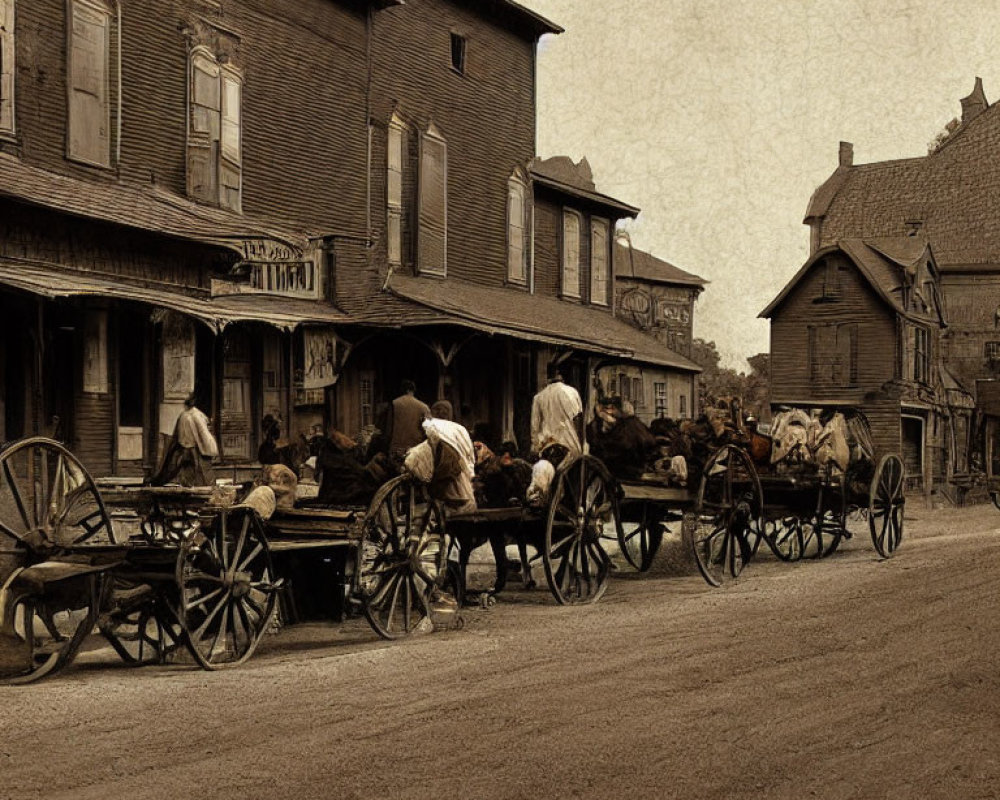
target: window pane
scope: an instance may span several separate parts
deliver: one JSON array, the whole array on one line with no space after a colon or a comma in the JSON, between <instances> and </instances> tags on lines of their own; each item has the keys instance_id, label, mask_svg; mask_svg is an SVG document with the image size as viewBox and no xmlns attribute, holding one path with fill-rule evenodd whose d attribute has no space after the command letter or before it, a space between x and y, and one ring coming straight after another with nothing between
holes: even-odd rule
<instances>
[{"instance_id":1,"label":"window pane","mask_svg":"<svg viewBox=\"0 0 1000 800\"><path fill-rule=\"evenodd\" d=\"M241 160L241 84L238 79L228 76L224 76L222 82L223 86L222 123L221 139L222 151L224 157L238 164Z\"/></svg>"},{"instance_id":2,"label":"window pane","mask_svg":"<svg viewBox=\"0 0 1000 800\"><path fill-rule=\"evenodd\" d=\"M608 223L600 220L594 220L591 225L591 302L596 304L607 305L608 271Z\"/></svg>"},{"instance_id":3,"label":"window pane","mask_svg":"<svg viewBox=\"0 0 1000 800\"><path fill-rule=\"evenodd\" d=\"M110 166L110 111L108 86L110 17L75 2L71 8L72 25L68 68L70 85L68 132L70 156L105 166Z\"/></svg>"},{"instance_id":4,"label":"window pane","mask_svg":"<svg viewBox=\"0 0 1000 800\"><path fill-rule=\"evenodd\" d=\"M388 213L387 222L387 246L389 263L398 265L401 264L401 220L399 211L390 209Z\"/></svg>"},{"instance_id":5,"label":"window pane","mask_svg":"<svg viewBox=\"0 0 1000 800\"><path fill-rule=\"evenodd\" d=\"M508 197L508 278L512 281L522 283L526 280L525 257L525 216L524 201L525 187L520 181L514 180L509 184Z\"/></svg>"},{"instance_id":6,"label":"window pane","mask_svg":"<svg viewBox=\"0 0 1000 800\"><path fill-rule=\"evenodd\" d=\"M387 182L387 203L394 208L402 208L402 176L403 154L403 131L395 125L390 125L388 133L388 151L387 155L388 167Z\"/></svg>"},{"instance_id":7,"label":"window pane","mask_svg":"<svg viewBox=\"0 0 1000 800\"><path fill-rule=\"evenodd\" d=\"M563 271L562 294L573 297L579 297L580 289L580 218L571 212L565 212L563 219Z\"/></svg>"}]
</instances>

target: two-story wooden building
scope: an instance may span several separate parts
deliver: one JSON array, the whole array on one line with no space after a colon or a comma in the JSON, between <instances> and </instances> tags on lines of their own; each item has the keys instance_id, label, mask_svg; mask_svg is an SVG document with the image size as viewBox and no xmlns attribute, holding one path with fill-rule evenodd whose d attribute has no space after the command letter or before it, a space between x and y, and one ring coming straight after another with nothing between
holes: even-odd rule
<instances>
[{"instance_id":1,"label":"two-story wooden building","mask_svg":"<svg viewBox=\"0 0 1000 800\"><path fill-rule=\"evenodd\" d=\"M575 198L582 215L598 208L608 227L602 233L581 216L577 246L562 232L550 243L535 228L535 49L539 37L562 29L511 0L483 3L472 0L291 0L278 12L262 0L175 0L167 5L151 0L0 0L0 441L39 431L60 436L99 474L149 474L186 396L193 392L215 423L225 465L253 465L264 413L278 416L291 434L333 423L354 434L373 421L378 405L395 395L401 377L414 377L426 399L449 395L465 422L484 421L506 434L518 428L516 399L533 392L548 349L567 362L579 353L667 361L680 358L655 341L626 336L607 301L593 303L602 261L587 248L595 236L607 246L605 287L612 286L610 244L614 221L636 210L602 196ZM554 290L535 253L542 247L571 254L579 284Z\"/></svg>"},{"instance_id":2,"label":"two-story wooden building","mask_svg":"<svg viewBox=\"0 0 1000 800\"><path fill-rule=\"evenodd\" d=\"M941 341L946 325L940 299L940 275L932 250L922 236L840 240L816 251L760 316L770 319L772 408L788 405L809 408L847 406L861 409L870 420L874 444L879 452L902 452L909 486L927 491L951 477L956 468L956 444L968 429L971 402L941 363Z\"/></svg>"}]
</instances>

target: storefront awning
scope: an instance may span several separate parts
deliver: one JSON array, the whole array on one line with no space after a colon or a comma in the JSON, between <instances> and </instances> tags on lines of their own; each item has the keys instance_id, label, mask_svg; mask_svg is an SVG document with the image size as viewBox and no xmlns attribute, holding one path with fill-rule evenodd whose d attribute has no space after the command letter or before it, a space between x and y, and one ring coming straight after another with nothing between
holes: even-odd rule
<instances>
[{"instance_id":1,"label":"storefront awning","mask_svg":"<svg viewBox=\"0 0 1000 800\"><path fill-rule=\"evenodd\" d=\"M179 312L197 319L218 331L235 322L257 321L291 330L302 324L341 324L348 321L346 315L328 305L313 301L262 295L227 296L213 299L195 297L159 288L140 287L81 273L71 273L37 265L0 259L0 284L51 299L70 297L90 296L138 302Z\"/></svg>"},{"instance_id":2,"label":"storefront awning","mask_svg":"<svg viewBox=\"0 0 1000 800\"><path fill-rule=\"evenodd\" d=\"M512 337L583 350L618 358L699 373L699 366L647 334L615 317L608 311L582 304L500 287L490 287L452 279L442 280L393 274L389 284L390 291L396 296L435 310L444 315L440 321Z\"/></svg>"}]
</instances>

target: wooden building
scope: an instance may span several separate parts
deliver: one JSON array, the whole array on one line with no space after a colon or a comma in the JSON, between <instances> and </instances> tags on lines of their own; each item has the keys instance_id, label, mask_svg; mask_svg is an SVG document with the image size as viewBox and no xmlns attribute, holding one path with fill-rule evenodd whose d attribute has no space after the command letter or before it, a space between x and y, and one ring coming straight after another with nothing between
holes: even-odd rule
<instances>
[{"instance_id":1,"label":"wooden building","mask_svg":"<svg viewBox=\"0 0 1000 800\"><path fill-rule=\"evenodd\" d=\"M288 0L279 13L263 0L172 0L0 0L0 442L39 431L64 439L97 474L149 474L186 396L193 392L217 429L225 471L254 467L264 414L278 416L287 435L335 425L354 435L371 425L404 376L417 379L424 398L451 397L465 422L484 420L504 435L523 428L523 407L549 357L584 364L593 356L692 364L648 337L635 336L612 314L610 241L615 220L638 211L601 195L575 197L582 215L600 210L606 229L581 216L575 249L563 229L535 228L535 51L539 37L562 29L511 0L482 3L472 0ZM570 279L556 286L539 253L561 251ZM593 265L604 263L606 300L595 302ZM603 261L590 248L594 240L607 250Z\"/></svg>"},{"instance_id":2,"label":"wooden building","mask_svg":"<svg viewBox=\"0 0 1000 800\"><path fill-rule=\"evenodd\" d=\"M624 321L647 333L677 353L690 359L692 343L695 301L704 289L706 281L646 252L632 247L630 242L617 240L613 250L615 273L615 306L617 315ZM611 394L619 394L631 401L638 416L646 422L659 417L686 418L697 415L695 372L659 365L622 364L609 366L601 370L600 378Z\"/></svg>"},{"instance_id":3,"label":"wooden building","mask_svg":"<svg viewBox=\"0 0 1000 800\"><path fill-rule=\"evenodd\" d=\"M772 410L784 405L825 408L849 406L863 410L871 424L874 444L878 453L901 452L906 469L908 488L929 491L961 472L964 453L959 445L968 432L971 400L941 363L942 338L947 328L940 299L940 275L932 249L921 236L839 240L816 251L760 315L770 320Z\"/></svg>"}]
</instances>

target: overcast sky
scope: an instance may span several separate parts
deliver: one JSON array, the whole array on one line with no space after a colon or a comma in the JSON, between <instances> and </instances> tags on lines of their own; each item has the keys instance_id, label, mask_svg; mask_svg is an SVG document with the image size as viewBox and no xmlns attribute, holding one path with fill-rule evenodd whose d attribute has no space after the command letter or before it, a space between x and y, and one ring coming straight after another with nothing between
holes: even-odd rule
<instances>
[{"instance_id":1,"label":"overcast sky","mask_svg":"<svg viewBox=\"0 0 1000 800\"><path fill-rule=\"evenodd\" d=\"M642 215L630 227L634 244L711 281L696 308L695 335L716 341L727 364L746 371L745 357L768 350L768 325L756 316L808 257L808 228L801 223L810 194L836 167L839 140L854 142L856 163L925 155L928 144L960 110L959 99L972 91L975 76L982 76L989 101L1000 97L1000 4L978 0L745 0L521 0L567 30L563 35L544 37L539 47L538 147L540 155L588 156L598 189L642 208Z\"/></svg>"}]
</instances>

